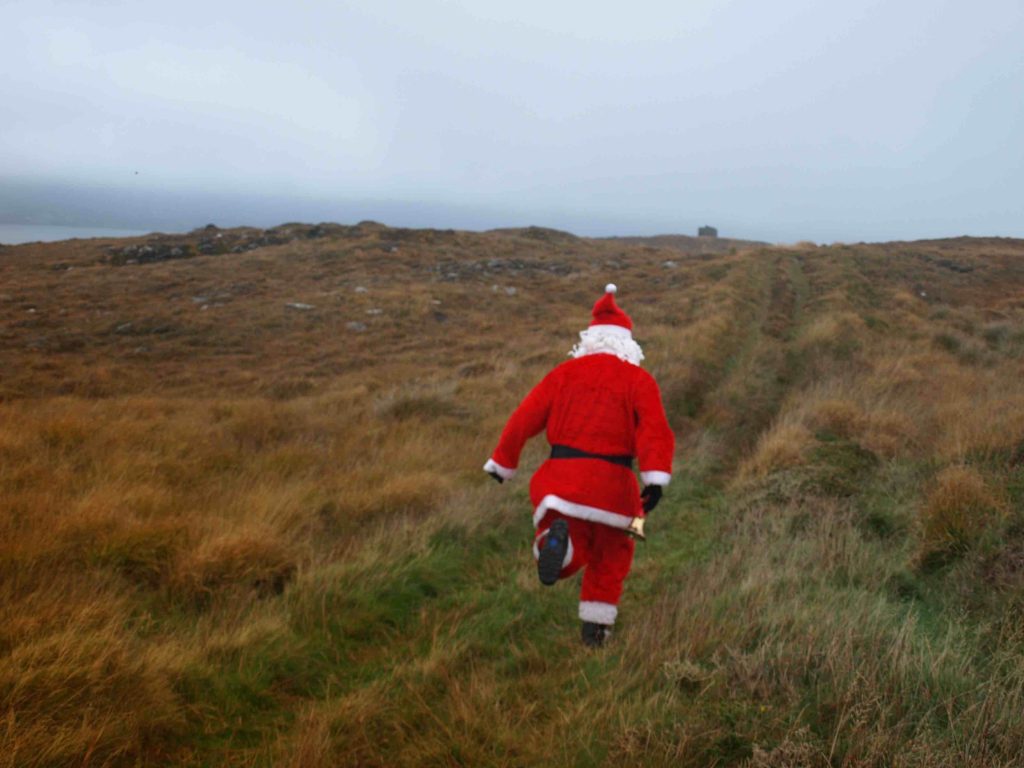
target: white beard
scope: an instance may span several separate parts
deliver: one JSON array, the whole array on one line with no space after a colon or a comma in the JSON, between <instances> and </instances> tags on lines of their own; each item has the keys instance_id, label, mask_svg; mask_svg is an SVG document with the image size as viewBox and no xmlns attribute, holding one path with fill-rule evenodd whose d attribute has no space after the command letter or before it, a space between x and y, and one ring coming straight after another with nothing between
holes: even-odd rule
<instances>
[{"instance_id":1,"label":"white beard","mask_svg":"<svg viewBox=\"0 0 1024 768\"><path fill-rule=\"evenodd\" d=\"M604 332L596 329L588 329L580 332L580 342L576 344L568 355L577 358L592 354L611 354L629 363L639 366L644 357L641 347L629 336Z\"/></svg>"}]
</instances>

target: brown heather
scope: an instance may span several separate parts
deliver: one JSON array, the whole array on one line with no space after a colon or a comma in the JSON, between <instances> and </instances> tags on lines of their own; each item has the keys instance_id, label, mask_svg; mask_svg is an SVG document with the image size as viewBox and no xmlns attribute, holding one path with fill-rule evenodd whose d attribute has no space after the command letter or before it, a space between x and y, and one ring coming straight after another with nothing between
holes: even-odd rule
<instances>
[{"instance_id":1,"label":"brown heather","mask_svg":"<svg viewBox=\"0 0 1024 768\"><path fill-rule=\"evenodd\" d=\"M487 233L397 230L366 223L353 227L281 227L268 234L239 229L151 239L183 247L187 259L128 264L125 241L82 241L0 248L0 766L536 766L1024 766L1024 241L968 239L906 243L687 250L688 240L599 241L534 228ZM508 414L528 388L565 356L607 281L617 281L679 437L676 479L649 522L610 646L597 655L578 647L574 583L542 591L532 570L526 477L543 457L543 445L530 446L518 479L498 488L479 471ZM254 242L255 250L195 255L217 233L216 242Z\"/></svg>"}]
</instances>

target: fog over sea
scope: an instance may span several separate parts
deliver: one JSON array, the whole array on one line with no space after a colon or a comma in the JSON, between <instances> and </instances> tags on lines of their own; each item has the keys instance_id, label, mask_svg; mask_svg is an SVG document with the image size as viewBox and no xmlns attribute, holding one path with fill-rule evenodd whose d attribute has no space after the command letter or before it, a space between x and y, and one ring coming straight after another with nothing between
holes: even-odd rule
<instances>
[{"instance_id":1,"label":"fog over sea","mask_svg":"<svg viewBox=\"0 0 1024 768\"><path fill-rule=\"evenodd\" d=\"M81 226L20 224L8 224L0 223L0 245L13 245L32 242L52 242L77 238L83 239L91 238L131 237L146 234L145 230L118 229Z\"/></svg>"}]
</instances>

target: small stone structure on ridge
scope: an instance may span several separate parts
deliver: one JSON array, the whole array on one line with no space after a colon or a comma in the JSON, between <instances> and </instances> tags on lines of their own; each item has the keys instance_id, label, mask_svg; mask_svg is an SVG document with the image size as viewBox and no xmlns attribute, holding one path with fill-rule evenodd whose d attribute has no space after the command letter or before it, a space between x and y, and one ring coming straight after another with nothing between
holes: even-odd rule
<instances>
[{"instance_id":1,"label":"small stone structure on ridge","mask_svg":"<svg viewBox=\"0 0 1024 768\"><path fill-rule=\"evenodd\" d=\"M716 228L708 225L706 225L699 228L698 233L698 237L704 237L717 238L718 232Z\"/></svg>"}]
</instances>

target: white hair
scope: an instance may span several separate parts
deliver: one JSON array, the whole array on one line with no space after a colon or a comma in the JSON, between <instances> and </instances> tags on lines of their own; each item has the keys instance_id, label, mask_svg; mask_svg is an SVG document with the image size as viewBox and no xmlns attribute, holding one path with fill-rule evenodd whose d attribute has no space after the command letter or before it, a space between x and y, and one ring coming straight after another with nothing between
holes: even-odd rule
<instances>
[{"instance_id":1,"label":"white hair","mask_svg":"<svg viewBox=\"0 0 1024 768\"><path fill-rule=\"evenodd\" d=\"M641 347L627 334L610 332L600 327L592 327L580 332L580 342L574 345L568 356L577 358L592 354L611 354L629 363L639 366L644 357Z\"/></svg>"}]
</instances>

